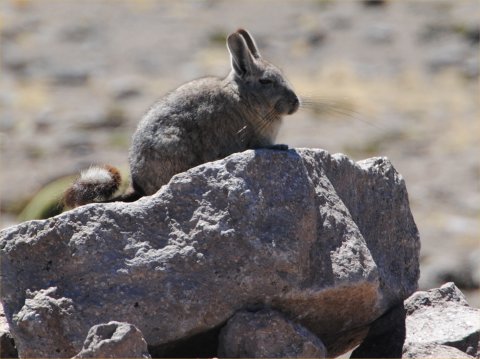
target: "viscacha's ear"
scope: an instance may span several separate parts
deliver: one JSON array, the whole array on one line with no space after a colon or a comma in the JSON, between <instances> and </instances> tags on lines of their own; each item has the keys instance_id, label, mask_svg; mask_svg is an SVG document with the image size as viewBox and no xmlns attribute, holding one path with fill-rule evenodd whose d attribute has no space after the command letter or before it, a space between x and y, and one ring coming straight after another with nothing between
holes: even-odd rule
<instances>
[{"instance_id":1,"label":"viscacha's ear","mask_svg":"<svg viewBox=\"0 0 480 359\"><path fill-rule=\"evenodd\" d=\"M227 47L231 56L231 64L232 68L238 76L243 77L248 74L252 73L255 66L254 59L243 36L236 32L229 35L227 39Z\"/></svg>"},{"instance_id":2,"label":"viscacha's ear","mask_svg":"<svg viewBox=\"0 0 480 359\"><path fill-rule=\"evenodd\" d=\"M251 53L253 57L257 59L261 57L260 53L259 52L254 39L251 35L247 30L241 28L237 30L237 34L238 32L244 38Z\"/></svg>"}]
</instances>

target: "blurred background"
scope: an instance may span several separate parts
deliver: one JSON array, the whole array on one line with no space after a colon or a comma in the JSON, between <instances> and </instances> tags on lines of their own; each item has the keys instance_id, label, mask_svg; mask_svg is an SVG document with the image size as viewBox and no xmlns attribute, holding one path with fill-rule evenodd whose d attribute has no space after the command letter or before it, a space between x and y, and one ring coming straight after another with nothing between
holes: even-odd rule
<instances>
[{"instance_id":1,"label":"blurred background","mask_svg":"<svg viewBox=\"0 0 480 359\"><path fill-rule=\"evenodd\" d=\"M207 75L225 76L229 70L229 57L225 45L225 36L243 26L253 34L264 57L280 67L300 95L308 98L315 103L286 118L278 140L293 147L315 147L346 154L355 160L386 155L406 180L411 206L422 239L421 289L432 288L452 279L466 293L471 304L480 307L480 180L479 25L480 1L420 1L246 0L240 1L64 0L1 0L0 67L1 228L29 219L47 217L58 211L55 201L75 172L94 163L109 163L128 171L127 156L131 136L143 114L155 100L184 82Z\"/></svg>"}]
</instances>

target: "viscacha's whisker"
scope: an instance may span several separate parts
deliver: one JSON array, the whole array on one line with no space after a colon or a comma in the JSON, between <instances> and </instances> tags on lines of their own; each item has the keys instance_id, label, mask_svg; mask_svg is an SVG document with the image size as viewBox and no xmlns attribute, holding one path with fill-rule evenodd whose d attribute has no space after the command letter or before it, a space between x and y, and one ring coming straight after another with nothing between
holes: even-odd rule
<instances>
[{"instance_id":1,"label":"viscacha's whisker","mask_svg":"<svg viewBox=\"0 0 480 359\"><path fill-rule=\"evenodd\" d=\"M309 109L320 115L328 115L328 114L350 118L360 121L378 129L382 129L372 122L364 119L360 112L354 109L354 106L351 100L346 97L344 98L335 98L335 99L316 96L300 96L300 108Z\"/></svg>"}]
</instances>

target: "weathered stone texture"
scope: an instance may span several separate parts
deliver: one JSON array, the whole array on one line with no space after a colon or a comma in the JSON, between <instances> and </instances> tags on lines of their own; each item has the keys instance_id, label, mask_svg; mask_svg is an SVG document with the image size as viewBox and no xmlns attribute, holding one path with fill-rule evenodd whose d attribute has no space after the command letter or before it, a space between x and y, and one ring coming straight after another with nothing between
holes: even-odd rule
<instances>
[{"instance_id":1,"label":"weathered stone texture","mask_svg":"<svg viewBox=\"0 0 480 359\"><path fill-rule=\"evenodd\" d=\"M407 313L406 324L407 329L406 336L406 343L412 343L430 345L443 345L456 348L465 353L475 356L480 354L480 310L469 306L464 296L458 288L452 283L446 283L442 287L426 291L421 291L417 292L405 301L405 308Z\"/></svg>"},{"instance_id":2,"label":"weathered stone texture","mask_svg":"<svg viewBox=\"0 0 480 359\"><path fill-rule=\"evenodd\" d=\"M327 354L325 346L320 339L299 324L294 323L286 318L281 313L268 309L252 312L248 311L239 312L230 319L220 333L220 340L218 353L219 357L232 358L325 358Z\"/></svg>"},{"instance_id":3,"label":"weathered stone texture","mask_svg":"<svg viewBox=\"0 0 480 359\"><path fill-rule=\"evenodd\" d=\"M444 345L429 343L408 343L404 346L402 358L409 359L464 359L462 358L468 359L473 357L453 347Z\"/></svg>"},{"instance_id":4,"label":"weathered stone texture","mask_svg":"<svg viewBox=\"0 0 480 359\"><path fill-rule=\"evenodd\" d=\"M124 323L112 321L108 323L94 326L90 329L81 351L74 357L75 359L84 358L151 358L148 352L147 344L141 332L134 326L128 323Z\"/></svg>"},{"instance_id":5,"label":"weathered stone texture","mask_svg":"<svg viewBox=\"0 0 480 359\"><path fill-rule=\"evenodd\" d=\"M355 163L342 155L331 155L321 150L298 149L286 151L258 150L235 154L225 159L199 166L176 176L156 194L133 203L117 203L88 205L47 220L27 222L2 231L0 235L2 302L21 357L68 357L79 352L89 329L96 324L117 321L131 323L141 331L150 348L171 347L185 339L220 327L238 311L252 306L273 308L290 320L306 328L323 341L330 357L343 353L361 342L372 322L416 290L419 273L419 237L410 210L404 181L386 158L377 158ZM53 335L39 340L36 333L41 330L40 319Z\"/></svg>"}]
</instances>

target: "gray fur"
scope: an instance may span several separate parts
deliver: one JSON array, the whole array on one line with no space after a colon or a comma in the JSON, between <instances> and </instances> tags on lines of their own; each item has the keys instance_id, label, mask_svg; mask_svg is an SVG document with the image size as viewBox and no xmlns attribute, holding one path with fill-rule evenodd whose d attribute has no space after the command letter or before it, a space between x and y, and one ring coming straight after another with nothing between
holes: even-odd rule
<instances>
[{"instance_id":1,"label":"gray fur","mask_svg":"<svg viewBox=\"0 0 480 359\"><path fill-rule=\"evenodd\" d=\"M181 86L160 100L149 110L141 121L134 135L129 157L133 187L136 191L146 195L153 194L174 175L200 164L222 158L234 153L249 149L273 146L283 115L294 113L298 108L299 100L279 69L262 58L251 35L245 30L241 29L227 37L227 47L231 55L232 69L226 78L222 79L211 77L194 80Z\"/></svg>"}]
</instances>

